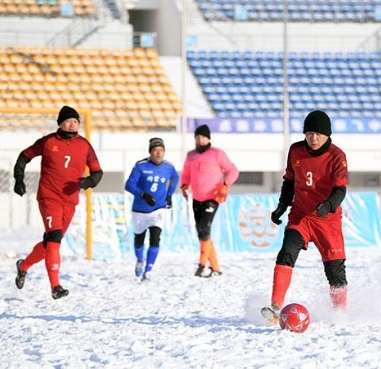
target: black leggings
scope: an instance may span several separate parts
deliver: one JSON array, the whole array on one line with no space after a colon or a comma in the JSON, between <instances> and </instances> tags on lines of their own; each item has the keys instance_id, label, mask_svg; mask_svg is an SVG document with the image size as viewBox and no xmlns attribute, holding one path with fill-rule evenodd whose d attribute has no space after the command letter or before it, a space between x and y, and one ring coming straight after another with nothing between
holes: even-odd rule
<instances>
[{"instance_id":1,"label":"black leggings","mask_svg":"<svg viewBox=\"0 0 381 369\"><path fill-rule=\"evenodd\" d=\"M159 246L161 238L160 238L162 230L158 227L156 226L148 227L150 235L149 245L152 246ZM145 238L146 232L145 230L143 233L139 234L135 234L134 241L134 246L138 248L143 246Z\"/></svg>"},{"instance_id":2,"label":"black leggings","mask_svg":"<svg viewBox=\"0 0 381 369\"><path fill-rule=\"evenodd\" d=\"M215 200L209 200L202 202L193 199L193 207L194 217L196 225L196 229L198 236L199 240L206 241L210 239L211 233L211 228L214 217L218 209L219 205Z\"/></svg>"}]
</instances>

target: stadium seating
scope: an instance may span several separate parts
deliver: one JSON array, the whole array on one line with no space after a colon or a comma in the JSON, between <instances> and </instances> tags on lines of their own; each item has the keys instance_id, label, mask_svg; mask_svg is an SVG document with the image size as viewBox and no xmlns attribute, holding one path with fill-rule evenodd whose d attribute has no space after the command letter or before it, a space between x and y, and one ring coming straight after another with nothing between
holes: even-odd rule
<instances>
[{"instance_id":1,"label":"stadium seating","mask_svg":"<svg viewBox=\"0 0 381 369\"><path fill-rule=\"evenodd\" d=\"M321 109L329 111L332 116L341 117L381 117L381 53L357 53L353 52L343 53L305 53L299 53L293 52L288 54L288 85L290 104L290 112L292 117L304 117L308 111L315 109ZM252 52L204 51L188 51L187 57L189 65L216 115L220 117L260 117L275 118L283 116L283 54L274 52Z\"/></svg>"},{"instance_id":2,"label":"stadium seating","mask_svg":"<svg viewBox=\"0 0 381 369\"><path fill-rule=\"evenodd\" d=\"M67 16L84 17L96 17L97 14L95 5L93 0L70 0L70 2L66 0L0 0L0 16L10 15L19 16L26 16L28 17L41 16L49 18L65 16L65 7L70 3L70 10Z\"/></svg>"},{"instance_id":3,"label":"stadium seating","mask_svg":"<svg viewBox=\"0 0 381 369\"><path fill-rule=\"evenodd\" d=\"M78 109L91 109L93 126L98 129L121 130L138 130L157 129L172 130L176 128L178 116L181 110L181 104L162 67L156 50L138 48L133 50L119 49L52 48L44 47L20 47L16 48L0 48L1 97L0 107L41 108L59 108L66 103ZM9 124L4 121L0 128L7 128ZM28 128L23 121L20 126ZM14 119L12 125L18 124Z\"/></svg>"},{"instance_id":4,"label":"stadium seating","mask_svg":"<svg viewBox=\"0 0 381 369\"><path fill-rule=\"evenodd\" d=\"M381 12L381 2L378 0L322 0L318 1L314 0L288 0L288 19L292 22L308 22L312 21L319 22L376 22L381 21L380 10ZM284 17L283 8L284 0L260 0L256 1L248 0L195 0L205 19L209 21L262 21L267 22L278 21L282 21Z\"/></svg>"}]
</instances>

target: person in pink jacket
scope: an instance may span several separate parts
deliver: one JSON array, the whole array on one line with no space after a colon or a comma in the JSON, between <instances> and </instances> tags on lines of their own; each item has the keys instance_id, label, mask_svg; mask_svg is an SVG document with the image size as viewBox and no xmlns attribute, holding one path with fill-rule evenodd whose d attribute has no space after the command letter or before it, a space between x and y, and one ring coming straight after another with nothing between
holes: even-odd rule
<instances>
[{"instance_id":1,"label":"person in pink jacket","mask_svg":"<svg viewBox=\"0 0 381 369\"><path fill-rule=\"evenodd\" d=\"M195 140L196 148L188 152L184 164L180 182L180 186L184 197L188 201L188 191L191 187L193 201L192 205L198 238L200 243L200 253L199 264L194 276L203 277L210 277L219 276L222 274L213 242L211 238L211 228L214 217L220 204L226 200L229 187L235 183L239 176L239 172L236 166L229 159L226 153L221 149L212 146L210 141L211 137L210 130L208 126L204 124L196 128L195 133ZM205 271L208 261L210 264L210 272Z\"/></svg>"}]
</instances>

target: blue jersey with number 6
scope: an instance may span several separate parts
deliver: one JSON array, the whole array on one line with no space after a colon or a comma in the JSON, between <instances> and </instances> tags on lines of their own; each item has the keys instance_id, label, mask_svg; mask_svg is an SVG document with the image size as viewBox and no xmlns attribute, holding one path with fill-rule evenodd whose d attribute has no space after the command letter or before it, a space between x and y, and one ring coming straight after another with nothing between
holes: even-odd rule
<instances>
[{"instance_id":1,"label":"blue jersey with number 6","mask_svg":"<svg viewBox=\"0 0 381 369\"><path fill-rule=\"evenodd\" d=\"M172 196L177 186L179 179L179 177L174 167L170 162L163 160L160 164L156 164L148 158L146 158L137 162L132 170L130 175L125 184L125 190L134 195L134 199L132 209L135 212L148 213L161 208L166 208L167 204L166 200L167 196ZM156 205L150 206L141 196L143 192L147 193L153 196L156 201Z\"/></svg>"}]
</instances>

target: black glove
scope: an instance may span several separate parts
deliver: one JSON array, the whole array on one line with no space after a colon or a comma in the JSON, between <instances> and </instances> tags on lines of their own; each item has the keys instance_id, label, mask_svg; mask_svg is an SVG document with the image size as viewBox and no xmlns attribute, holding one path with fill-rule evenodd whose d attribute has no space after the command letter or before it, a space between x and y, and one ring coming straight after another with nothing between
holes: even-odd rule
<instances>
[{"instance_id":1,"label":"black glove","mask_svg":"<svg viewBox=\"0 0 381 369\"><path fill-rule=\"evenodd\" d=\"M93 179L89 176L87 177L80 178L80 182L79 185L81 189L85 189L85 190L91 187L94 187L94 183Z\"/></svg>"},{"instance_id":2,"label":"black glove","mask_svg":"<svg viewBox=\"0 0 381 369\"><path fill-rule=\"evenodd\" d=\"M141 196L141 198L145 200L146 201L148 205L153 206L157 203L156 202L155 198L151 195L147 193L143 192Z\"/></svg>"},{"instance_id":3,"label":"black glove","mask_svg":"<svg viewBox=\"0 0 381 369\"><path fill-rule=\"evenodd\" d=\"M279 225L282 223L282 220L280 220L280 217L284 214L287 209L287 205L280 203L279 203L277 207L271 214L271 221L276 224Z\"/></svg>"},{"instance_id":4,"label":"black glove","mask_svg":"<svg viewBox=\"0 0 381 369\"><path fill-rule=\"evenodd\" d=\"M20 196L22 197L26 192L26 187L24 181L21 179L17 180L16 181L14 187L14 192Z\"/></svg>"},{"instance_id":5,"label":"black glove","mask_svg":"<svg viewBox=\"0 0 381 369\"><path fill-rule=\"evenodd\" d=\"M172 207L172 198L171 196L167 196L166 199L167 205L167 209L171 209Z\"/></svg>"},{"instance_id":6,"label":"black glove","mask_svg":"<svg viewBox=\"0 0 381 369\"><path fill-rule=\"evenodd\" d=\"M332 207L331 202L327 200L318 205L316 209L317 213L317 216L322 217L326 216L332 209Z\"/></svg>"}]
</instances>

